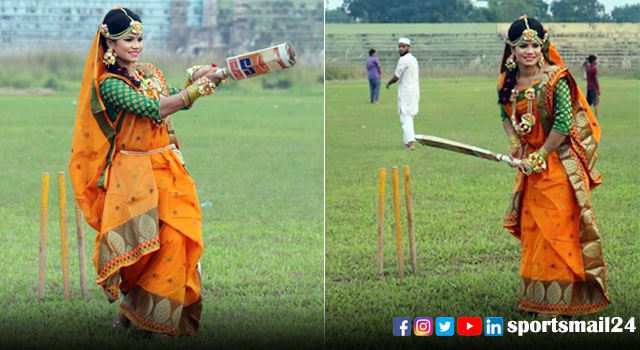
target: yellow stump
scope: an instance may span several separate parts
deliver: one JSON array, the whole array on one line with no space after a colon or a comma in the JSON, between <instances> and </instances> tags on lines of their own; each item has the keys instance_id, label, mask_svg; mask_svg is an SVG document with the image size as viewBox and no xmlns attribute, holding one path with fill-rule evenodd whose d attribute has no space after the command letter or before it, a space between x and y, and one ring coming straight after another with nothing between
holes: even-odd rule
<instances>
[{"instance_id":1,"label":"yellow stump","mask_svg":"<svg viewBox=\"0 0 640 350\"><path fill-rule=\"evenodd\" d=\"M61 245L62 266L63 278L63 287L64 297L68 300L70 300L69 262L68 241L67 237L66 210L65 173L60 171L58 174L58 197L60 213L59 216L60 225Z\"/></svg>"},{"instance_id":2,"label":"yellow stump","mask_svg":"<svg viewBox=\"0 0 640 350\"><path fill-rule=\"evenodd\" d=\"M83 216L82 212L78 206L76 201L75 204L75 212L77 232L78 246L79 269L81 285L81 291L83 299L88 300L88 290L86 274L86 264L84 238L84 227Z\"/></svg>"},{"instance_id":3,"label":"yellow stump","mask_svg":"<svg viewBox=\"0 0 640 350\"><path fill-rule=\"evenodd\" d=\"M392 169L392 178L393 188L394 206L395 216L396 238L397 251L398 267L398 273L401 278L404 274L404 259L402 245L402 229L401 224L400 205L399 184L398 171L398 167L395 165Z\"/></svg>"},{"instance_id":4,"label":"yellow stump","mask_svg":"<svg viewBox=\"0 0 640 350\"><path fill-rule=\"evenodd\" d=\"M384 215L385 195L386 173L386 168L381 168L379 172L379 195L378 222L378 239L377 262L377 272L378 276L381 276L383 272L383 241Z\"/></svg>"},{"instance_id":5,"label":"yellow stump","mask_svg":"<svg viewBox=\"0 0 640 350\"><path fill-rule=\"evenodd\" d=\"M48 211L49 185L50 179L49 172L42 173L41 200L40 234L39 255L39 268L38 281L38 301L44 301L45 285L46 252L47 227Z\"/></svg>"},{"instance_id":6,"label":"yellow stump","mask_svg":"<svg viewBox=\"0 0 640 350\"><path fill-rule=\"evenodd\" d=\"M411 193L410 174L410 170L408 165L403 166L404 179L404 183L406 203L407 216L408 224L408 228L410 248L411 262L414 273L417 271L417 261L415 241L414 228L413 215Z\"/></svg>"}]
</instances>

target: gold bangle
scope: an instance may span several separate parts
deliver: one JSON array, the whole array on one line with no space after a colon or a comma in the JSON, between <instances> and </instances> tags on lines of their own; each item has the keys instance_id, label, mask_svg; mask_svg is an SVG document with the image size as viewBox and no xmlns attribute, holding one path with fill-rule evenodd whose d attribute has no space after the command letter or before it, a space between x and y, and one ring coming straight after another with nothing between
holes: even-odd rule
<instances>
[{"instance_id":1,"label":"gold bangle","mask_svg":"<svg viewBox=\"0 0 640 350\"><path fill-rule=\"evenodd\" d=\"M545 147L543 146L542 145L538 151L538 153L545 161L548 160L549 154Z\"/></svg>"},{"instance_id":2,"label":"gold bangle","mask_svg":"<svg viewBox=\"0 0 640 350\"><path fill-rule=\"evenodd\" d=\"M178 94L181 98L183 102L185 108L189 106L188 105L185 98L182 94L180 90L180 92Z\"/></svg>"},{"instance_id":3,"label":"gold bangle","mask_svg":"<svg viewBox=\"0 0 640 350\"><path fill-rule=\"evenodd\" d=\"M521 147L522 145L522 143L520 137L516 135L512 135L508 138L510 146L516 146Z\"/></svg>"},{"instance_id":4,"label":"gold bangle","mask_svg":"<svg viewBox=\"0 0 640 350\"><path fill-rule=\"evenodd\" d=\"M192 104L200 97L200 93L199 93L197 84L193 84L189 86L186 88L190 100Z\"/></svg>"}]
</instances>

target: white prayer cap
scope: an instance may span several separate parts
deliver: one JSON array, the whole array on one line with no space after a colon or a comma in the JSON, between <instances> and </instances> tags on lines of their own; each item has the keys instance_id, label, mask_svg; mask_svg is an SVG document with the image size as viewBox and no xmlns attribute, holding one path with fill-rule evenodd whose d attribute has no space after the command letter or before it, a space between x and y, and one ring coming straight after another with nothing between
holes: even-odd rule
<instances>
[{"instance_id":1,"label":"white prayer cap","mask_svg":"<svg viewBox=\"0 0 640 350\"><path fill-rule=\"evenodd\" d=\"M401 37L398 42L400 44L405 44L410 46L411 44L409 39L405 37Z\"/></svg>"}]
</instances>

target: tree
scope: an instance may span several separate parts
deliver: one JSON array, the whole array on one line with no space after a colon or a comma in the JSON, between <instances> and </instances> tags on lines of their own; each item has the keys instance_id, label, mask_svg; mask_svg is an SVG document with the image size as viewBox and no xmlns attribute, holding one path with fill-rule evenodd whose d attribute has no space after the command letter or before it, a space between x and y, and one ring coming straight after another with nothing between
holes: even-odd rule
<instances>
[{"instance_id":1,"label":"tree","mask_svg":"<svg viewBox=\"0 0 640 350\"><path fill-rule=\"evenodd\" d=\"M623 6L614 8L611 13L611 17L613 21L618 22L640 22L640 4L628 5L628 4Z\"/></svg>"},{"instance_id":2,"label":"tree","mask_svg":"<svg viewBox=\"0 0 640 350\"><path fill-rule=\"evenodd\" d=\"M535 18L541 21L545 21L549 19L548 10L549 6L545 1L541 0L488 0L488 11L484 12L487 14L487 20L493 22L512 22L514 21L523 14L527 14L527 16Z\"/></svg>"},{"instance_id":3,"label":"tree","mask_svg":"<svg viewBox=\"0 0 640 350\"><path fill-rule=\"evenodd\" d=\"M325 22L328 23L346 23L353 22L352 18L350 17L345 13L343 8L340 7L332 10L327 10L325 13Z\"/></svg>"},{"instance_id":4,"label":"tree","mask_svg":"<svg viewBox=\"0 0 640 350\"><path fill-rule=\"evenodd\" d=\"M364 22L385 23L420 22L434 22L438 23L447 22L463 22L468 20L473 8L470 0L344 0L343 7L348 15L353 18Z\"/></svg>"},{"instance_id":5,"label":"tree","mask_svg":"<svg viewBox=\"0 0 640 350\"><path fill-rule=\"evenodd\" d=\"M551 11L553 15L553 20L560 22L598 22L607 21L609 18L605 11L605 7L597 0L554 0L551 4Z\"/></svg>"}]
</instances>

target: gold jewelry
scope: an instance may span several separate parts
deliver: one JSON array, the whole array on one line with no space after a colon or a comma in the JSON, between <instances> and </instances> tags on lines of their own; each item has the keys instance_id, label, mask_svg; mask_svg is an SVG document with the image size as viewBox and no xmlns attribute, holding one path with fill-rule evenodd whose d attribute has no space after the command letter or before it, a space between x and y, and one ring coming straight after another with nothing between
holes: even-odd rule
<instances>
[{"instance_id":1,"label":"gold jewelry","mask_svg":"<svg viewBox=\"0 0 640 350\"><path fill-rule=\"evenodd\" d=\"M548 160L549 154L545 147L543 146L538 150L538 154L546 161Z\"/></svg>"},{"instance_id":2,"label":"gold jewelry","mask_svg":"<svg viewBox=\"0 0 640 350\"><path fill-rule=\"evenodd\" d=\"M100 29L101 34L105 37L112 40L117 40L122 38L130 33L137 34L142 34L143 30L143 26L141 22L135 20L129 16L125 9L118 6L113 9L119 9L125 13L125 14L131 21L128 27L123 31L121 33L113 34L109 32L107 24L101 24Z\"/></svg>"},{"instance_id":3,"label":"gold jewelry","mask_svg":"<svg viewBox=\"0 0 640 350\"><path fill-rule=\"evenodd\" d=\"M189 96L191 103L193 104L195 100L202 96L210 95L214 92L216 85L208 77L204 76L195 81L195 82L187 87L187 92Z\"/></svg>"},{"instance_id":4,"label":"gold jewelry","mask_svg":"<svg viewBox=\"0 0 640 350\"><path fill-rule=\"evenodd\" d=\"M520 37L513 41L510 41L507 34L506 39L506 43L512 46L517 46L523 41L532 42L536 42L542 46L547 41L548 37L548 33L545 29L544 35L542 39L538 36L539 33L535 30L530 28L528 22L527 15L525 14L518 19L524 19L525 24L526 28Z\"/></svg>"},{"instance_id":5,"label":"gold jewelry","mask_svg":"<svg viewBox=\"0 0 640 350\"><path fill-rule=\"evenodd\" d=\"M514 54L511 54L505 61L505 67L510 71L516 68L517 67L517 63L516 63Z\"/></svg>"},{"instance_id":6,"label":"gold jewelry","mask_svg":"<svg viewBox=\"0 0 640 350\"><path fill-rule=\"evenodd\" d=\"M184 96L183 97L181 90L178 94L181 98L183 102L185 108L189 106L188 105Z\"/></svg>"},{"instance_id":7,"label":"gold jewelry","mask_svg":"<svg viewBox=\"0 0 640 350\"><path fill-rule=\"evenodd\" d=\"M545 59L543 54L538 61L538 66L541 67L545 64Z\"/></svg>"},{"instance_id":8,"label":"gold jewelry","mask_svg":"<svg viewBox=\"0 0 640 350\"><path fill-rule=\"evenodd\" d=\"M186 88L189 99L192 104L200 97L200 93L198 92L198 88L197 84L194 84L190 85Z\"/></svg>"},{"instance_id":9,"label":"gold jewelry","mask_svg":"<svg viewBox=\"0 0 640 350\"><path fill-rule=\"evenodd\" d=\"M508 137L510 148L518 148L522 147L522 143L520 137L517 135L512 135Z\"/></svg>"}]
</instances>

